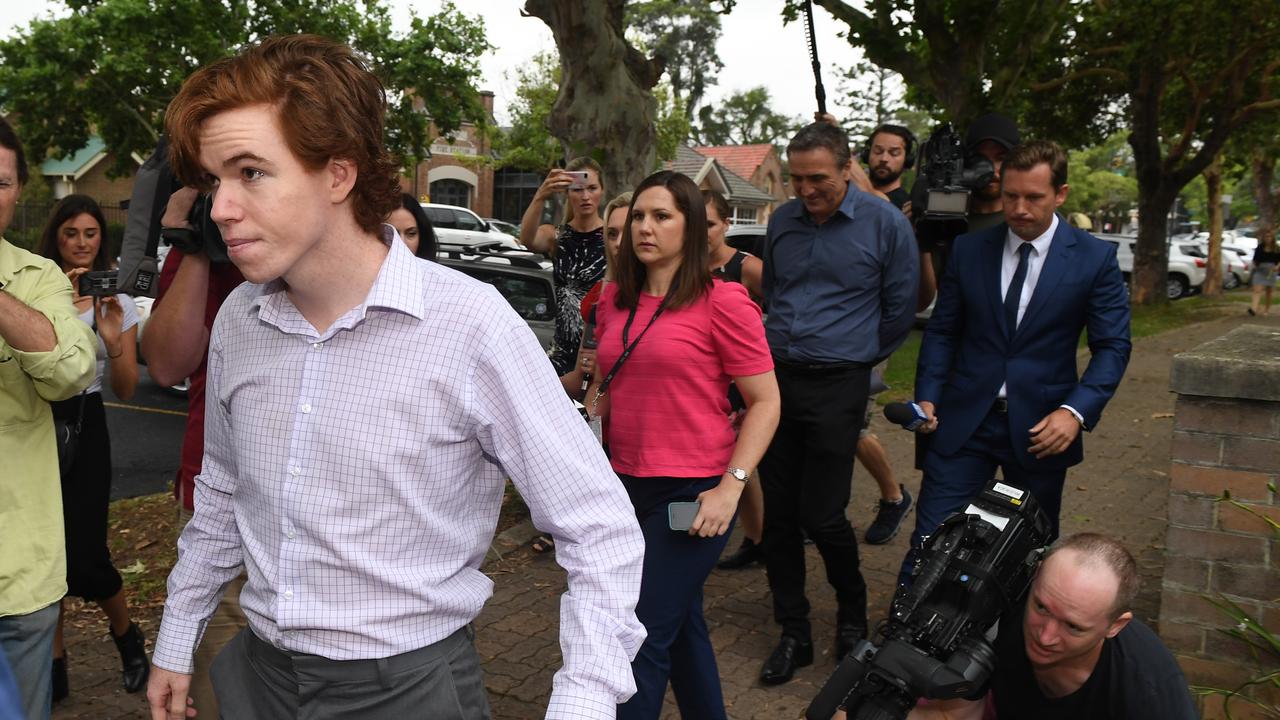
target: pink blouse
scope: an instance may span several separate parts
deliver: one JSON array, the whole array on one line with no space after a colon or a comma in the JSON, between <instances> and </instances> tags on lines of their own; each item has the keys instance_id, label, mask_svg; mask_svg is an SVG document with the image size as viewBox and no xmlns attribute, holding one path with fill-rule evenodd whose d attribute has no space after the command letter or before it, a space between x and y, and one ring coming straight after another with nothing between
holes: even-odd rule
<instances>
[{"instance_id":1,"label":"pink blouse","mask_svg":"<svg viewBox=\"0 0 1280 720\"><path fill-rule=\"evenodd\" d=\"M663 310L614 378L607 393L609 408L608 442L613 468L617 473L646 477L708 477L721 475L727 468L737 438L729 420L728 388L731 378L756 375L773 370L773 362L765 337L760 310L742 285L715 280L711 290L690 306ZM598 366L606 376L623 351L622 334L630 311L616 307L617 286L611 282L604 290L597 308ZM642 293L627 339L634 344L661 304L661 298Z\"/></svg>"}]
</instances>

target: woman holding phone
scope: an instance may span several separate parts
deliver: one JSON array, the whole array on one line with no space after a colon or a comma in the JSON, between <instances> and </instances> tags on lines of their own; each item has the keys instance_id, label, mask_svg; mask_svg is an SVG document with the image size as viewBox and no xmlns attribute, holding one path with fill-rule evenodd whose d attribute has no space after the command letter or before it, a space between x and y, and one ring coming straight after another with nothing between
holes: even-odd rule
<instances>
[{"instance_id":1,"label":"woman holding phone","mask_svg":"<svg viewBox=\"0 0 1280 720\"><path fill-rule=\"evenodd\" d=\"M634 192L613 281L604 288L597 309L598 365L603 375L588 393L588 409L608 416L610 458L633 503L647 545L637 614L649 633L633 664L638 693L617 709L620 720L658 718L669 681L683 717L713 720L726 717L714 653L703 616L703 584L725 544L744 487L772 438L780 414L780 399L759 310L741 285L713 280L709 271L706 212L698 186L682 174L662 170L645 179ZM740 388L747 408L740 432L736 434L729 418L728 387L731 380Z\"/></svg>"},{"instance_id":2,"label":"woman holding phone","mask_svg":"<svg viewBox=\"0 0 1280 720\"><path fill-rule=\"evenodd\" d=\"M604 193L600 167L592 158L580 157L570 161L564 169L552 169L536 192L521 221L520 242L530 250L548 255L552 259L557 308L555 333L550 356L557 375L563 376L572 370L576 359L582 331L580 304L587 291L603 276L605 265L603 226L600 215L600 203ZM540 224L544 203L556 193L568 193L564 218L560 225Z\"/></svg>"},{"instance_id":3,"label":"woman holding phone","mask_svg":"<svg viewBox=\"0 0 1280 720\"><path fill-rule=\"evenodd\" d=\"M83 322L94 327L98 340L96 377L82 395L50 404L54 417L80 426L75 455L61 473L66 550L68 594L97 603L108 617L110 635L121 657L124 689L129 693L140 691L146 684L150 667L141 630L131 619L121 576L115 568L107 545L108 511L112 474L110 445L101 390L106 380L117 399L128 401L136 389L139 374L136 358L138 316L133 300L127 295L96 297L78 294L79 278L87 272L109 270L105 219L97 202L85 195L67 195L55 206L41 236L40 254L58 263L72 284L73 300ZM53 697L56 702L70 694L61 614L54 639Z\"/></svg>"}]
</instances>

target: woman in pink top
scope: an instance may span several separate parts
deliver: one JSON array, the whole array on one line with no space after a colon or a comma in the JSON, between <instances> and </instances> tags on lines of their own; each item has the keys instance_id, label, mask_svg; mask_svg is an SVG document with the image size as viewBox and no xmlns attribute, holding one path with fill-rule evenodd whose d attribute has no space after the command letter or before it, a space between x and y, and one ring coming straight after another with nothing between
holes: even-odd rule
<instances>
[{"instance_id":1,"label":"woman in pink top","mask_svg":"<svg viewBox=\"0 0 1280 720\"><path fill-rule=\"evenodd\" d=\"M608 416L610 460L629 493L646 540L646 557L637 614L649 633L633 664L638 693L618 708L618 719L658 719L669 680L684 718L726 718L714 654L702 612L702 585L725 545L744 486L766 449L779 420L780 400L759 309L740 284L713 281L708 270L707 218L699 188L685 175L663 170L644 180L634 193L614 280L604 290L597 308L598 365L603 375L588 394L588 407ZM733 379L746 401L747 411L738 435L731 426L727 389ZM687 501L699 503L690 527L673 531L670 521Z\"/></svg>"}]
</instances>

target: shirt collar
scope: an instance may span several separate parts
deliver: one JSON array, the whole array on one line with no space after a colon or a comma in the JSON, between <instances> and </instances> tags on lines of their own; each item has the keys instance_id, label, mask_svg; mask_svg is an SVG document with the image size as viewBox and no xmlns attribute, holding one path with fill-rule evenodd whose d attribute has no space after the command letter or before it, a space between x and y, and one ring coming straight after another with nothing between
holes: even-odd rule
<instances>
[{"instance_id":1,"label":"shirt collar","mask_svg":"<svg viewBox=\"0 0 1280 720\"><path fill-rule=\"evenodd\" d=\"M855 214L854 209L857 202L856 196L861 192L856 188L852 182L848 182L846 186L846 192L840 204L833 213L833 217L837 214L842 214L847 218L852 220ZM814 219L805 206L802 199L796 198L798 206L796 213L796 217L804 220L810 223L815 223Z\"/></svg>"},{"instance_id":2,"label":"shirt collar","mask_svg":"<svg viewBox=\"0 0 1280 720\"><path fill-rule=\"evenodd\" d=\"M402 312L420 320L425 318L425 275L419 259L411 253L392 226L383 223L380 229L383 242L389 245L389 251L364 302L345 313L326 333L354 326L364 319L370 308L376 308ZM250 302L250 309L256 311L261 319L274 325L287 332L311 332L310 326L300 314L288 298L284 281L278 278L260 286L258 293Z\"/></svg>"},{"instance_id":3,"label":"shirt collar","mask_svg":"<svg viewBox=\"0 0 1280 720\"><path fill-rule=\"evenodd\" d=\"M1050 245L1059 223L1058 215L1054 213L1050 225L1046 231L1030 242L1037 256L1044 256ZM1025 241L1010 229L1006 232L1006 253L1014 255L1018 254L1018 247Z\"/></svg>"},{"instance_id":4,"label":"shirt collar","mask_svg":"<svg viewBox=\"0 0 1280 720\"><path fill-rule=\"evenodd\" d=\"M44 263L52 263L41 256L21 249L4 239L0 237L0 283L9 284L20 271L27 268L38 268Z\"/></svg>"}]
</instances>

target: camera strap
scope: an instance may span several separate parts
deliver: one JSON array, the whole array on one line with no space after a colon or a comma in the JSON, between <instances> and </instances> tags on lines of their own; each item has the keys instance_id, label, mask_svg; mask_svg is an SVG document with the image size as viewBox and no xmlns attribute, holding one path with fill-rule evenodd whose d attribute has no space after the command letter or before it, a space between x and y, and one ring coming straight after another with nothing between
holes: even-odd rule
<instances>
[{"instance_id":1,"label":"camera strap","mask_svg":"<svg viewBox=\"0 0 1280 720\"><path fill-rule=\"evenodd\" d=\"M593 400L591 410L595 415L600 399L606 395L607 391L618 372L645 335L665 309L667 304L667 300L665 296L662 301L646 325L634 341L629 343L628 339L630 329L636 316L638 307L632 307L622 332L623 351L609 372L604 378L597 394Z\"/></svg>"}]
</instances>

